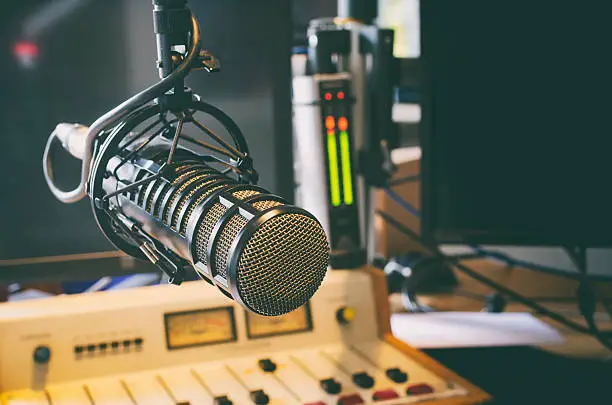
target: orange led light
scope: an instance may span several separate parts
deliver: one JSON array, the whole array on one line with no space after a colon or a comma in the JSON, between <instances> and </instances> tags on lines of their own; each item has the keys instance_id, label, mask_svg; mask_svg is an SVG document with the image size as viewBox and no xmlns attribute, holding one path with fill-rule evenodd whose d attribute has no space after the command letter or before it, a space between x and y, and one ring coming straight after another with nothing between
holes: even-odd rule
<instances>
[{"instance_id":1,"label":"orange led light","mask_svg":"<svg viewBox=\"0 0 612 405\"><path fill-rule=\"evenodd\" d=\"M346 131L348 127L348 122L346 117L340 117L338 121L338 127L340 131Z\"/></svg>"},{"instance_id":2,"label":"orange led light","mask_svg":"<svg viewBox=\"0 0 612 405\"><path fill-rule=\"evenodd\" d=\"M345 95L344 92L341 91L337 93L337 98L341 100L344 99Z\"/></svg>"},{"instance_id":3,"label":"orange led light","mask_svg":"<svg viewBox=\"0 0 612 405\"><path fill-rule=\"evenodd\" d=\"M329 130L331 130L335 128L335 121L334 117L330 116L327 116L325 120L325 127Z\"/></svg>"},{"instance_id":4,"label":"orange led light","mask_svg":"<svg viewBox=\"0 0 612 405\"><path fill-rule=\"evenodd\" d=\"M332 98L332 94L330 93L326 93L324 96L325 100L330 101Z\"/></svg>"}]
</instances>

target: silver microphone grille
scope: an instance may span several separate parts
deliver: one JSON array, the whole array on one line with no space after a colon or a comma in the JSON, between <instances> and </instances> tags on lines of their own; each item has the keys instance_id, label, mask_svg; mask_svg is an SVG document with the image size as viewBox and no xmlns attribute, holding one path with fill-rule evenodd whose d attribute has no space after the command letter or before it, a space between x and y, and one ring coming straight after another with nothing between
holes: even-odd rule
<instances>
[{"instance_id":1,"label":"silver microphone grille","mask_svg":"<svg viewBox=\"0 0 612 405\"><path fill-rule=\"evenodd\" d=\"M280 315L294 310L306 303L321 285L327 270L329 250L325 234L319 223L310 217L299 213L289 213L273 217L256 230L241 253L236 271L238 293L246 305L265 315Z\"/></svg>"}]
</instances>

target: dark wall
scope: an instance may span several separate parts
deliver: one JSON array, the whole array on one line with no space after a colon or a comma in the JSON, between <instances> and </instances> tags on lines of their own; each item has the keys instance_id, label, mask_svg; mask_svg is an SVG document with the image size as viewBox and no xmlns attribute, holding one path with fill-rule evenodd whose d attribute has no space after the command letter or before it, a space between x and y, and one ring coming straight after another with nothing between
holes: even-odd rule
<instances>
[{"instance_id":1,"label":"dark wall","mask_svg":"<svg viewBox=\"0 0 612 405\"><path fill-rule=\"evenodd\" d=\"M42 174L42 154L47 137L59 121L89 123L126 97L125 52L123 45L123 25L116 22L121 20L120 0L109 0L88 2L36 40L40 53L36 68L26 69L22 67L12 53L15 42L22 38L22 25L25 18L48 1L24 0L3 5L0 26L4 28L0 40L1 63L0 123L0 259L64 254L108 250L110 245L97 229L91 214L88 201L67 205L59 202L49 192ZM65 156L57 167L57 174L66 188L76 185L81 164Z\"/></svg>"},{"instance_id":2,"label":"dark wall","mask_svg":"<svg viewBox=\"0 0 612 405\"><path fill-rule=\"evenodd\" d=\"M37 42L41 52L36 69L21 68L11 53L14 42L20 39L23 19L52 0L9 2L0 16L0 39L2 91L0 97L0 209L0 259L49 256L114 249L97 229L87 200L67 205L56 200L47 188L42 175L42 154L47 137L58 122L76 122L90 124L98 117L131 95L159 80L154 66L155 56L151 0L120 0L84 1L82 6L43 35ZM187 82L204 100L220 107L238 123L247 138L263 186L291 200L293 196L293 177L291 137L290 65L292 19L290 0L226 0L222 2L193 0L188 2L201 22L203 45L221 60L222 72L212 75L196 71ZM56 172L65 188L73 188L79 179L80 162L62 153Z\"/></svg>"}]
</instances>

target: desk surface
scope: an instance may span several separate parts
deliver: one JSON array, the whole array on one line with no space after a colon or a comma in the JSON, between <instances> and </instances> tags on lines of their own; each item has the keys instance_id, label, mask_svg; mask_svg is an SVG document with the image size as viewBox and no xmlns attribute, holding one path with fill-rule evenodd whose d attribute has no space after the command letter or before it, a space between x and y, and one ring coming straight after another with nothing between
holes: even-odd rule
<instances>
[{"instance_id":1,"label":"desk surface","mask_svg":"<svg viewBox=\"0 0 612 405\"><path fill-rule=\"evenodd\" d=\"M573 299L578 283L574 280L522 269L511 269L504 265L487 260L475 260L466 263L475 270L529 297L559 298L567 300L563 302L538 302L543 306L560 313L576 322L584 325L584 321L578 311L577 304ZM547 352L575 358L602 359L609 359L612 354L593 337L572 330L545 317L539 318L559 330L565 339L564 343L538 347ZM441 311L479 311L483 306L483 302L477 299L449 294L419 296L420 302ZM461 290L481 295L489 294L493 291L460 272L456 272ZM612 319L605 312L603 307L599 306L598 326L603 330L612 330ZM598 285L598 298L612 298L612 283ZM403 310L400 297L393 294L390 299L392 312L399 312ZM516 303L510 303L506 310L510 312L531 312L529 308Z\"/></svg>"}]
</instances>

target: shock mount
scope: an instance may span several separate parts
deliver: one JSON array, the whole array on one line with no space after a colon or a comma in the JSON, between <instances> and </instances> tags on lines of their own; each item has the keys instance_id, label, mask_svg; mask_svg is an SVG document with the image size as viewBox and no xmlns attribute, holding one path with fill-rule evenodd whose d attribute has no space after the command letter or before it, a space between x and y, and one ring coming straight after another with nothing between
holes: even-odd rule
<instances>
[{"instance_id":1,"label":"shock mount","mask_svg":"<svg viewBox=\"0 0 612 405\"><path fill-rule=\"evenodd\" d=\"M175 174L176 164L181 154L180 141L191 144L204 151L197 154L202 161L222 167L221 173L235 178L239 183L256 184L258 179L246 141L240 129L233 120L219 109L203 101L185 85L184 79L191 71L200 70L210 73L217 73L220 69L218 60L210 53L200 48L199 24L183 0L154 0L154 23L157 46L157 65L161 81L155 85L134 96L94 123L89 132L92 142L92 156L87 185L87 192L91 198L93 213L100 228L116 247L131 255L144 260L149 260L165 273L172 284L180 284L184 279L184 269L189 263L147 235L140 226L110 204L111 199L123 194L136 192L156 180L170 178ZM149 173L135 182L119 178L115 192L107 193L102 186L103 180L111 175L117 176L119 168L128 162L133 163L138 159L139 153L159 137L164 137L171 141L171 147L162 164L142 166ZM225 140L195 116L199 113L204 113L218 121L230 136L231 141ZM184 133L184 127L190 124L212 142L206 142ZM121 161L111 174L106 171L110 159L120 157ZM95 125L103 120L105 125Z\"/></svg>"}]
</instances>

